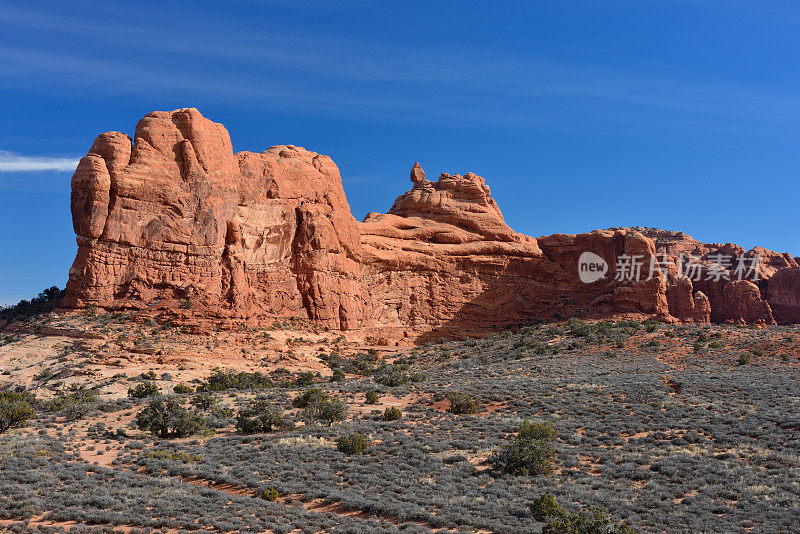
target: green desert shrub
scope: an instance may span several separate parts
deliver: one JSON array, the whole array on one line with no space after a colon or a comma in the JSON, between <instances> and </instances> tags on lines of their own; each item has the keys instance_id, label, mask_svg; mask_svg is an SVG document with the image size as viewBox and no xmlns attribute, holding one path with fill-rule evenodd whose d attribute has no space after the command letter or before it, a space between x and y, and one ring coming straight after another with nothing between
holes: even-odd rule
<instances>
[{"instance_id":1,"label":"green desert shrub","mask_svg":"<svg viewBox=\"0 0 800 534\"><path fill-rule=\"evenodd\" d=\"M4 432L12 428L17 428L22 426L30 419L34 418L36 414L34 406L35 402L32 396L26 393L6 392L0 392L0 433Z\"/></svg>"},{"instance_id":2,"label":"green desert shrub","mask_svg":"<svg viewBox=\"0 0 800 534\"><path fill-rule=\"evenodd\" d=\"M282 411L274 406L267 400L260 399L255 401L250 405L239 412L236 419L236 428L242 432L250 434L271 432L273 428L283 424L283 418Z\"/></svg>"},{"instance_id":3,"label":"green desert shrub","mask_svg":"<svg viewBox=\"0 0 800 534\"><path fill-rule=\"evenodd\" d=\"M345 402L340 399L330 397L327 394L322 397L318 397L307 405L303 410L301 414L302 419L308 424L323 423L329 426L345 420L347 416L347 406Z\"/></svg>"},{"instance_id":4,"label":"green desert shrub","mask_svg":"<svg viewBox=\"0 0 800 534\"><path fill-rule=\"evenodd\" d=\"M342 370L338 369L334 369L332 375L330 379L333 382L337 382L341 381L345 379L345 374Z\"/></svg>"},{"instance_id":5,"label":"green desert shrub","mask_svg":"<svg viewBox=\"0 0 800 534\"><path fill-rule=\"evenodd\" d=\"M277 501L279 494L276 488L273 487L263 490L260 497L268 501L273 502Z\"/></svg>"},{"instance_id":6,"label":"green desert shrub","mask_svg":"<svg viewBox=\"0 0 800 534\"><path fill-rule=\"evenodd\" d=\"M384 410L382 417L384 421L394 421L398 420L402 418L402 414L401 410L395 407L389 407Z\"/></svg>"},{"instance_id":7,"label":"green desert shrub","mask_svg":"<svg viewBox=\"0 0 800 534\"><path fill-rule=\"evenodd\" d=\"M192 393L193 391L192 387L186 384L180 383L176 385L175 385L173 389L174 393L179 394L185 394Z\"/></svg>"},{"instance_id":8,"label":"green desert shrub","mask_svg":"<svg viewBox=\"0 0 800 534\"><path fill-rule=\"evenodd\" d=\"M347 415L347 406L342 400L331 397L330 395L317 388L313 388L305 391L292 401L292 405L298 408L302 408L301 417L306 423L311 424L319 422L324 423L330 426L337 422L345 420Z\"/></svg>"},{"instance_id":9,"label":"green desert shrub","mask_svg":"<svg viewBox=\"0 0 800 534\"><path fill-rule=\"evenodd\" d=\"M273 384L269 377L259 372L234 372L215 369L211 375L200 385L197 388L198 391L207 391L209 392L231 390L229 389L240 390L263 389L272 387Z\"/></svg>"},{"instance_id":10,"label":"green desert shrub","mask_svg":"<svg viewBox=\"0 0 800 534\"><path fill-rule=\"evenodd\" d=\"M310 372L301 372L294 381L294 385L297 387L304 387L312 385L314 383L315 377L314 373Z\"/></svg>"},{"instance_id":11,"label":"green desert shrub","mask_svg":"<svg viewBox=\"0 0 800 534\"><path fill-rule=\"evenodd\" d=\"M537 422L531 423L527 420L524 420L520 428L518 434L518 439L529 440L540 440L553 441L557 438L558 434L557 430L548 422Z\"/></svg>"},{"instance_id":12,"label":"green desert shrub","mask_svg":"<svg viewBox=\"0 0 800 534\"><path fill-rule=\"evenodd\" d=\"M369 440L363 435L359 433L351 433L340 437L337 441L337 449L341 452L348 455L359 454L363 453L370 445Z\"/></svg>"},{"instance_id":13,"label":"green desert shrub","mask_svg":"<svg viewBox=\"0 0 800 534\"><path fill-rule=\"evenodd\" d=\"M154 382L146 381L133 387L128 389L128 397L133 398L145 398L156 395L160 395L160 391L158 387Z\"/></svg>"},{"instance_id":14,"label":"green desert shrub","mask_svg":"<svg viewBox=\"0 0 800 534\"><path fill-rule=\"evenodd\" d=\"M195 395L191 400L191 404L201 411L206 411L212 408L216 404L217 400L213 395L208 392L200 392Z\"/></svg>"},{"instance_id":15,"label":"green desert shrub","mask_svg":"<svg viewBox=\"0 0 800 534\"><path fill-rule=\"evenodd\" d=\"M514 475L533 476L548 475L553 472L557 454L552 445L557 436L556 430L548 423L530 423L526 420L520 428L518 435L513 438L492 457L492 463L495 469L503 473Z\"/></svg>"},{"instance_id":16,"label":"green desert shrub","mask_svg":"<svg viewBox=\"0 0 800 534\"><path fill-rule=\"evenodd\" d=\"M328 394L317 388L311 388L306 390L300 395L294 398L292 402L292 405L297 408L304 408L313 403L329 397Z\"/></svg>"},{"instance_id":17,"label":"green desert shrub","mask_svg":"<svg viewBox=\"0 0 800 534\"><path fill-rule=\"evenodd\" d=\"M562 508L550 494L543 494L530 505L531 514L536 521L548 523L542 529L542 534L635 534L634 530L624 522L614 523L602 509L596 508L574 512L570 512Z\"/></svg>"},{"instance_id":18,"label":"green desert shrub","mask_svg":"<svg viewBox=\"0 0 800 534\"><path fill-rule=\"evenodd\" d=\"M380 403L380 397L378 393L374 390L370 390L365 393L365 400L366 404L373 405Z\"/></svg>"},{"instance_id":19,"label":"green desert shrub","mask_svg":"<svg viewBox=\"0 0 800 534\"><path fill-rule=\"evenodd\" d=\"M92 389L77 389L79 390L67 393L62 393L57 395L51 399L41 403L41 410L47 412L60 412L68 408L78 405L92 404L97 401L97 391Z\"/></svg>"},{"instance_id":20,"label":"green desert shrub","mask_svg":"<svg viewBox=\"0 0 800 534\"><path fill-rule=\"evenodd\" d=\"M475 414L478 409L477 403L473 397L459 392L451 392L446 395L447 400L449 401L450 405L447 411L454 414Z\"/></svg>"},{"instance_id":21,"label":"green desert shrub","mask_svg":"<svg viewBox=\"0 0 800 534\"><path fill-rule=\"evenodd\" d=\"M23 299L13 306L7 307L0 306L0 320L7 320L9 321L25 317L43 314L52 310L64 295L65 291L60 289L56 286L52 286L44 290L30 300Z\"/></svg>"},{"instance_id":22,"label":"green desert shrub","mask_svg":"<svg viewBox=\"0 0 800 534\"><path fill-rule=\"evenodd\" d=\"M387 364L376 370L373 375L374 380L380 384L390 387L394 387L402 385L408 382L410 378L404 371L403 366L397 365Z\"/></svg>"},{"instance_id":23,"label":"green desert shrub","mask_svg":"<svg viewBox=\"0 0 800 534\"><path fill-rule=\"evenodd\" d=\"M78 389L77 391L59 394L53 398L40 404L41 411L55 413L63 417L68 421L73 421L82 419L88 415L97 405L97 391L92 389Z\"/></svg>"},{"instance_id":24,"label":"green desert shrub","mask_svg":"<svg viewBox=\"0 0 800 534\"><path fill-rule=\"evenodd\" d=\"M162 438L180 438L198 434L207 428L203 418L188 411L177 398L169 397L165 398L156 397L141 411L136 415L135 424L141 430L150 432Z\"/></svg>"}]
</instances>

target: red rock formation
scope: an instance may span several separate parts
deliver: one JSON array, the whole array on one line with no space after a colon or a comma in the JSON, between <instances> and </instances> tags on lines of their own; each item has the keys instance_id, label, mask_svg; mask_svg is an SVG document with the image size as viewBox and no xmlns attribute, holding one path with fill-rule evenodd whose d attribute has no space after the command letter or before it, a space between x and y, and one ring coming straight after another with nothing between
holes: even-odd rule
<instances>
[{"instance_id":1,"label":"red rock formation","mask_svg":"<svg viewBox=\"0 0 800 534\"><path fill-rule=\"evenodd\" d=\"M117 132L100 135L88 155L82 159L73 178L73 218L80 248L70 273L65 305L80 306L90 303L108 307L145 305L159 299L192 299L211 311L223 309L237 316L248 316L274 309L289 315L310 315L336 327L362 318L358 295L359 263L357 259L359 235L341 186L338 170L330 158L292 146L278 146L260 154L245 152L234 155L226 129L202 117L196 109L151 113L138 123L132 150L129 138Z\"/></svg>"},{"instance_id":2,"label":"red rock formation","mask_svg":"<svg viewBox=\"0 0 800 534\"><path fill-rule=\"evenodd\" d=\"M776 321L782 324L795 324L800 323L800 268L786 268L778 271L769 279L766 291L766 298L770 305Z\"/></svg>"},{"instance_id":3,"label":"red rock formation","mask_svg":"<svg viewBox=\"0 0 800 534\"><path fill-rule=\"evenodd\" d=\"M750 324L762 321L766 324L776 324L773 317L769 304L762 299L758 286L751 282L746 280L732 281L727 283L724 290L725 302L725 315L730 322L742 322Z\"/></svg>"},{"instance_id":4,"label":"red rock formation","mask_svg":"<svg viewBox=\"0 0 800 534\"><path fill-rule=\"evenodd\" d=\"M716 253L745 253L733 245L704 245L683 234L644 229L618 229L532 238L509 229L483 178L476 175L442 174L436 182L429 181L418 163L411 170L412 188L398 198L387 214L370 213L362 223L352 217L337 167L330 158L293 146L275 146L260 154L243 152L234 155L226 128L203 118L195 108L149 114L138 123L133 141L115 131L100 135L73 175L72 212L79 248L70 276L64 306L77 307L93 304L110 308L170 307L185 298L192 301L194 313L218 317L305 316L333 329L371 328L398 335L473 331L524 319L633 313L696 322L735 320L773 322L769 306L754 283L694 282L680 276L680 254L696 254L706 266ZM771 300L783 306L777 318L796 320L798 292L790 272L800 267L792 257L754 248L764 258L758 272ZM577 259L589 251L608 265L606 276L591 283L581 283ZM625 280L617 261L623 255L640 257L643 275L635 280ZM652 260L664 253L668 258L668 273L651 269Z\"/></svg>"}]
</instances>

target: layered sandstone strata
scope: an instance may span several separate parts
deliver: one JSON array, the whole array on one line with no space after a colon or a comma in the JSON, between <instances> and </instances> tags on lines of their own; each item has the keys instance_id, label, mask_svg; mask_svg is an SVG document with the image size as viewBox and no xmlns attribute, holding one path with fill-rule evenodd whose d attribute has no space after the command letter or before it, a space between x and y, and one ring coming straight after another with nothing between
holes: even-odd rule
<instances>
[{"instance_id":1,"label":"layered sandstone strata","mask_svg":"<svg viewBox=\"0 0 800 534\"><path fill-rule=\"evenodd\" d=\"M444 174L431 182L417 163L411 170L412 189L399 197L387 214L370 213L361 223L352 217L337 167L330 158L295 146L274 146L261 153L233 152L228 131L192 109L150 113L137 124L134 140L119 132L102 133L79 165L72 180L72 215L79 248L69 278L64 306L81 307L90 304L108 308L170 307L179 301L191 301L193 313L217 317L303 316L335 329L377 329L413 336L435 330L465 332L530 319L641 313L667 320L695 321L799 322L798 281L800 266L792 256L759 249L747 251L733 245L702 244L683 234L645 229L613 229L575 235L557 234L536 239L513 231L506 223L483 178L474 174ZM681 255L691 254L706 266L720 253L762 256L757 282L737 282L732 269L725 270L729 279L692 281L681 274ZM648 259L665 255L667 267L636 280L618 280L617 263L621 255ZM577 259L586 251L599 255L609 267L605 277L590 284L580 282Z\"/></svg>"}]
</instances>

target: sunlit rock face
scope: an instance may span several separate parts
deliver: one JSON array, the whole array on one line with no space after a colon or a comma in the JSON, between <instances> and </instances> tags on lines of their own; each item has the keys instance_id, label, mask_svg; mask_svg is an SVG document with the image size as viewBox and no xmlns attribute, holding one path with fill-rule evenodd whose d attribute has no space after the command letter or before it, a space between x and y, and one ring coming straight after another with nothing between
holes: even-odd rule
<instances>
[{"instance_id":1,"label":"sunlit rock face","mask_svg":"<svg viewBox=\"0 0 800 534\"><path fill-rule=\"evenodd\" d=\"M799 322L798 263L792 256L764 250L700 243L683 234L649 229L613 229L575 235L560 234L535 238L517 233L508 226L484 179L476 174L441 174L437 181L429 181L419 163L411 168L411 189L397 198L387 214L370 213L361 223L351 215L338 168L330 158L292 145L274 146L261 153L234 152L226 128L203 117L195 108L147 114L137 125L133 140L118 131L99 135L73 176L71 207L79 251L70 271L65 307L145 308L174 305L178 301L192 300L194 313L215 317L257 318L270 316L305 317L333 329L375 329L391 336L470 333L513 322L573 316L604 317L626 313L643 314L669 321ZM688 281L678 269L681 254L694 253L706 264L720 251L761 256L758 281ZM663 254L670 266L640 280L623 280L618 271L619 256L641 256L645 264ZM580 282L577 260L588 250L607 263L607 276L591 283Z\"/></svg>"}]
</instances>

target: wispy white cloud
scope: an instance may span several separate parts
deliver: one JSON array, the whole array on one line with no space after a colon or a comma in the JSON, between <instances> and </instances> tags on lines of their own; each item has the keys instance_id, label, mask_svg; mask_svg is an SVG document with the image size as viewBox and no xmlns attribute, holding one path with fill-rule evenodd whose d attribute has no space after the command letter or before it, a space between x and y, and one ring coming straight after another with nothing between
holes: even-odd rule
<instances>
[{"instance_id":1,"label":"wispy white cloud","mask_svg":"<svg viewBox=\"0 0 800 534\"><path fill-rule=\"evenodd\" d=\"M72 158L45 156L27 156L7 151L0 150L0 173L29 172L40 172L44 171L57 172L70 172L74 171L79 161L79 158Z\"/></svg>"}]
</instances>

